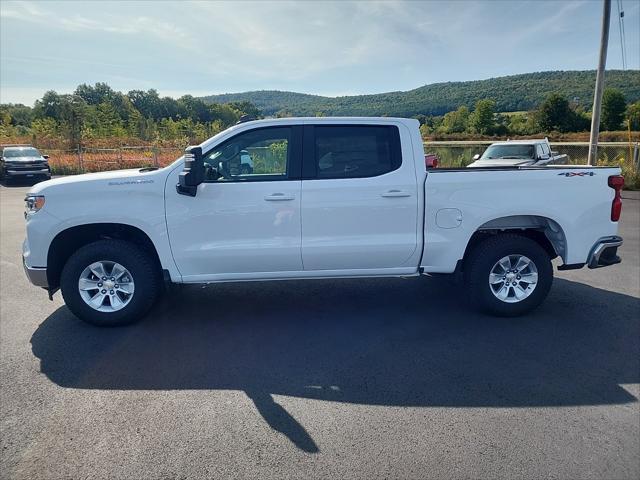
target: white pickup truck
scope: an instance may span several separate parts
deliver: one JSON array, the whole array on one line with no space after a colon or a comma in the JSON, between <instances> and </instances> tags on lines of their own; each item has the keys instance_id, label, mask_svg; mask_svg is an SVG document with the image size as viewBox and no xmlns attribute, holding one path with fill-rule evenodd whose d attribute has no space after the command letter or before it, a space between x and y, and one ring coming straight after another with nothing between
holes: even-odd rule
<instances>
[{"instance_id":1,"label":"white pickup truck","mask_svg":"<svg viewBox=\"0 0 640 480\"><path fill-rule=\"evenodd\" d=\"M566 164L568 159L567 154L559 154L551 150L551 147L547 138L535 140L511 140L493 143L485 151L482 155L476 154L473 158L474 162L467 166L472 168L494 166L540 166Z\"/></svg>"},{"instance_id":2,"label":"white pickup truck","mask_svg":"<svg viewBox=\"0 0 640 480\"><path fill-rule=\"evenodd\" d=\"M561 257L561 269L608 266L620 262L617 251L623 240L617 235L623 179L618 168L582 167L439 169L425 169L423 145L417 120L394 118L294 118L252 121L235 125L194 148L166 168L118 171L61 178L36 184L26 198L26 238L23 248L24 267L31 282L48 290L51 297L59 288L69 309L82 319L97 325L118 325L136 320L148 311L167 283L196 283L353 277L404 277L462 272L472 305L492 314L511 316L526 313L544 301L553 280L552 258ZM252 171L242 168L244 155L251 156Z\"/></svg>"}]
</instances>

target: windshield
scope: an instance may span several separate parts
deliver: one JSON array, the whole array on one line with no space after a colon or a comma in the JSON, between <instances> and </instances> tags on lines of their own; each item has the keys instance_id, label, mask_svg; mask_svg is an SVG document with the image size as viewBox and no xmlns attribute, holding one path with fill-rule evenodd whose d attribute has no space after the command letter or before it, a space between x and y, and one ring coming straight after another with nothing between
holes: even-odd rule
<instances>
[{"instance_id":1,"label":"windshield","mask_svg":"<svg viewBox=\"0 0 640 480\"><path fill-rule=\"evenodd\" d=\"M491 145L484 153L481 158L482 160L493 159L533 159L535 150L533 145L529 145L515 144L507 145L501 144L503 145Z\"/></svg>"},{"instance_id":2,"label":"windshield","mask_svg":"<svg viewBox=\"0 0 640 480\"><path fill-rule=\"evenodd\" d=\"M41 155L37 149L33 148L22 148L18 149L5 149L3 152L3 157L8 158L33 157L40 157Z\"/></svg>"}]
</instances>

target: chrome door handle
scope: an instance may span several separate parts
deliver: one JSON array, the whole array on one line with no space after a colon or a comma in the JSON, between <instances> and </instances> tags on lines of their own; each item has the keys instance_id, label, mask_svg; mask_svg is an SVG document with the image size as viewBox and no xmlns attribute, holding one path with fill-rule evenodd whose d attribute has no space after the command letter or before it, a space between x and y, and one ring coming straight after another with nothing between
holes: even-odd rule
<instances>
[{"instance_id":1,"label":"chrome door handle","mask_svg":"<svg viewBox=\"0 0 640 480\"><path fill-rule=\"evenodd\" d=\"M382 197L390 198L395 197L410 197L411 193L405 191L399 190L390 190L386 192L381 194Z\"/></svg>"},{"instance_id":2,"label":"chrome door handle","mask_svg":"<svg viewBox=\"0 0 640 480\"><path fill-rule=\"evenodd\" d=\"M265 196L264 199L266 201L287 201L294 200L296 196L292 195L288 195L283 193L273 193L273 194Z\"/></svg>"}]
</instances>

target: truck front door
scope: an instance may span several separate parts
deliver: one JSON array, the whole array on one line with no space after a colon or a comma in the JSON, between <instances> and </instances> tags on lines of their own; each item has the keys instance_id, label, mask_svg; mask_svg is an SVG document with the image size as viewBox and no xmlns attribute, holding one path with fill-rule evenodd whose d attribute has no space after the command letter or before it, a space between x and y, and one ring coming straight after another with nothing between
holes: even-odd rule
<instances>
[{"instance_id":1,"label":"truck front door","mask_svg":"<svg viewBox=\"0 0 640 480\"><path fill-rule=\"evenodd\" d=\"M167 225L172 252L184 282L194 282L279 276L283 272L302 271L301 250L301 183L298 172L301 158L301 127L284 126L259 128L242 132L205 153L205 182L199 185L195 197L176 194L175 182L168 181L166 187L166 205ZM251 157L251 172L244 166L248 164L247 154Z\"/></svg>"}]
</instances>

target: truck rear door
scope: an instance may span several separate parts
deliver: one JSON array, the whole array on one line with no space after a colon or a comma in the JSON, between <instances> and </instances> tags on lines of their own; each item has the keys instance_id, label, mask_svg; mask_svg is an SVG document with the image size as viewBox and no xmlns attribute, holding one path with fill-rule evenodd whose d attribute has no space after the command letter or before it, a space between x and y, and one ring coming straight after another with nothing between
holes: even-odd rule
<instances>
[{"instance_id":1,"label":"truck rear door","mask_svg":"<svg viewBox=\"0 0 640 480\"><path fill-rule=\"evenodd\" d=\"M417 250L418 236L418 194L414 160L408 129L401 124L352 124L346 125L321 123L314 125L305 125L303 141L302 222L302 262L305 270L346 270L406 268L411 260L413 270L417 266L412 257Z\"/></svg>"}]
</instances>

